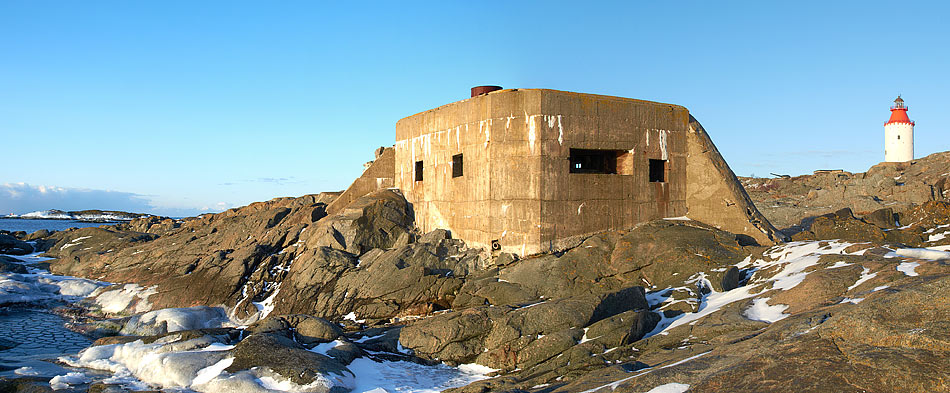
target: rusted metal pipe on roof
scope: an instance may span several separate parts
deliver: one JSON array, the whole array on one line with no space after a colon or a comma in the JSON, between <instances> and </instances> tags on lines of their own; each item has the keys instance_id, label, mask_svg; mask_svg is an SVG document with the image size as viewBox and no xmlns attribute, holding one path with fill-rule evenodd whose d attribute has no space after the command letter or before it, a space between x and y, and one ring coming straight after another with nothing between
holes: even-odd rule
<instances>
[{"instance_id":1,"label":"rusted metal pipe on roof","mask_svg":"<svg viewBox=\"0 0 950 393\"><path fill-rule=\"evenodd\" d=\"M500 86L488 85L478 86L471 88L471 98L479 95L486 94L490 92L504 89Z\"/></svg>"}]
</instances>

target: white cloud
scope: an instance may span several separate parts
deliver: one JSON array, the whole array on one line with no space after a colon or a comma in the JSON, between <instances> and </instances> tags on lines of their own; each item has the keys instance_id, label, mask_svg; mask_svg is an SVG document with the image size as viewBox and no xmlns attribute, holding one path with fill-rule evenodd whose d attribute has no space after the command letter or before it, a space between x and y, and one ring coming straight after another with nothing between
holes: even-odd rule
<instances>
[{"instance_id":1,"label":"white cloud","mask_svg":"<svg viewBox=\"0 0 950 393\"><path fill-rule=\"evenodd\" d=\"M5 183L0 186L0 215L13 214L23 214L28 212L55 209L67 211L85 210L89 209L112 210L140 213L147 213L174 217L191 216L212 211L220 211L229 208L230 204L221 202L207 209L156 206L148 197L133 193L116 191L58 187L40 185L36 186L26 183Z\"/></svg>"}]
</instances>

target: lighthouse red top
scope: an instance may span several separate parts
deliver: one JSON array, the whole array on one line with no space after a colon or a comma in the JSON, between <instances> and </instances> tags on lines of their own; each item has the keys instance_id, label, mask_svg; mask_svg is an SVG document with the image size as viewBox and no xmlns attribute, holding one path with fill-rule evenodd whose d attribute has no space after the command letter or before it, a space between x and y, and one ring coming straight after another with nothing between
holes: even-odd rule
<instances>
[{"instance_id":1,"label":"lighthouse red top","mask_svg":"<svg viewBox=\"0 0 950 393\"><path fill-rule=\"evenodd\" d=\"M896 123L908 123L914 125L915 123L908 118L907 113L908 108L904 104L903 99L899 96L895 101L895 105L890 108L892 113L888 121L885 125Z\"/></svg>"}]
</instances>

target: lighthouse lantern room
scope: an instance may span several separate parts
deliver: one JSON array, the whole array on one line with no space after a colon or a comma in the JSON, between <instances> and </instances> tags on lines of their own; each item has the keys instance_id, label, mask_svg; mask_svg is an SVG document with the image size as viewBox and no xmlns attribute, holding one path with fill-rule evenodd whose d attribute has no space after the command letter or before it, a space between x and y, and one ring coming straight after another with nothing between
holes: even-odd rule
<instances>
[{"instance_id":1,"label":"lighthouse lantern room","mask_svg":"<svg viewBox=\"0 0 950 393\"><path fill-rule=\"evenodd\" d=\"M907 109L902 98L899 95L891 109L891 115L884 127L885 131L885 162L904 162L913 160L914 156L914 127L915 123L908 118Z\"/></svg>"}]
</instances>

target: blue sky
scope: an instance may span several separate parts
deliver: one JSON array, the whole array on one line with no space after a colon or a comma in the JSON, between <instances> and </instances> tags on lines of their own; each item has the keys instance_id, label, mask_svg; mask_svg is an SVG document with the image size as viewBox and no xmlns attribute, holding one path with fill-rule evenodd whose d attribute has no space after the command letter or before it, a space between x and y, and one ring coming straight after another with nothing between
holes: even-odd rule
<instances>
[{"instance_id":1,"label":"blue sky","mask_svg":"<svg viewBox=\"0 0 950 393\"><path fill-rule=\"evenodd\" d=\"M801 174L830 167L862 172L883 159L883 126L895 95L902 94L916 123L916 156L948 150L950 43L950 12L944 2L606 2L583 5L579 2L306 2L118 1L58 2L1 0L0 5L0 143L4 165L0 175L0 214L46 209L125 209L179 216L243 205L254 201L343 189L358 175L376 147L393 144L394 122L403 117L467 97L470 86L493 83L508 88L547 88L645 99L685 105L702 123L738 175Z\"/></svg>"}]
</instances>

